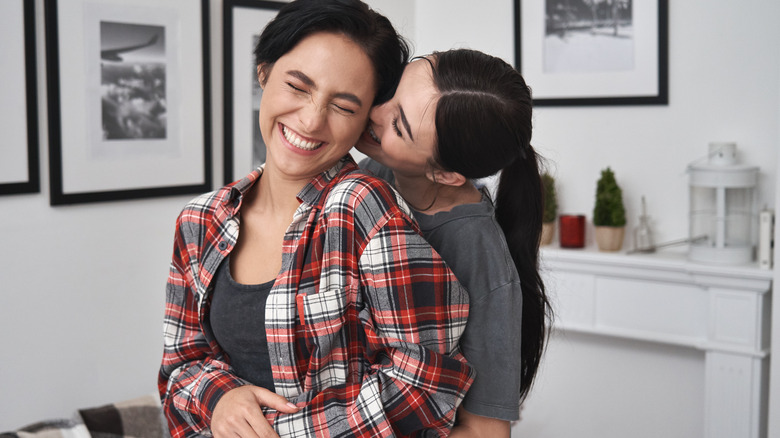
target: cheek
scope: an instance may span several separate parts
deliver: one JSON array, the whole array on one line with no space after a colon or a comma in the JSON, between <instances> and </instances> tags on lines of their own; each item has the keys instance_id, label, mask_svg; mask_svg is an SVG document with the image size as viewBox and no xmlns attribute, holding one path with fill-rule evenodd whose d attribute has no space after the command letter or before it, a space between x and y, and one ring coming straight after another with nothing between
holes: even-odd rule
<instances>
[{"instance_id":1,"label":"cheek","mask_svg":"<svg viewBox=\"0 0 780 438\"><path fill-rule=\"evenodd\" d=\"M332 128L339 133L339 137L344 139L344 141L352 144L356 143L359 137L361 136L367 125L368 120L367 115L364 116L347 118L339 120L334 120L331 124Z\"/></svg>"},{"instance_id":2,"label":"cheek","mask_svg":"<svg viewBox=\"0 0 780 438\"><path fill-rule=\"evenodd\" d=\"M267 112L262 104L259 110L258 118L255 122L259 125L261 133L265 142L268 137L271 130L271 118L268 117Z\"/></svg>"},{"instance_id":3,"label":"cheek","mask_svg":"<svg viewBox=\"0 0 780 438\"><path fill-rule=\"evenodd\" d=\"M404 139L398 136L394 128L391 126L384 130L382 138L382 148L395 153L404 153L408 147Z\"/></svg>"}]
</instances>

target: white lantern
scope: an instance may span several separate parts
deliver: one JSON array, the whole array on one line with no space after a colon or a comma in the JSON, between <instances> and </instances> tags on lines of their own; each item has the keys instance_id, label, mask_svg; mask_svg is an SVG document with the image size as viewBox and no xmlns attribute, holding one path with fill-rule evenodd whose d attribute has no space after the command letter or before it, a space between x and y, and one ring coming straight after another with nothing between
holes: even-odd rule
<instances>
[{"instance_id":1,"label":"white lantern","mask_svg":"<svg viewBox=\"0 0 780 438\"><path fill-rule=\"evenodd\" d=\"M691 242L688 258L693 261L716 264L744 264L752 261L754 252L753 237L753 225L757 219L755 193L758 177L758 167L743 165L737 162L735 143L709 143L709 158L706 163L689 165L688 170L690 177L690 236Z\"/></svg>"}]
</instances>

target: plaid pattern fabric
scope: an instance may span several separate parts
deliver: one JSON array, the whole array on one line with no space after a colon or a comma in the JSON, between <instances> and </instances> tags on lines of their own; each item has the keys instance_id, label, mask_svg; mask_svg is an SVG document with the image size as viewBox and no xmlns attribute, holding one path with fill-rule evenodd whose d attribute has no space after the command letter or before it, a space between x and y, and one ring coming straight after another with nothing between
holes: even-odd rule
<instances>
[{"instance_id":1,"label":"plaid pattern fabric","mask_svg":"<svg viewBox=\"0 0 780 438\"><path fill-rule=\"evenodd\" d=\"M0 438L169 438L166 422L162 414L159 397L155 394L150 394L140 397L100 406L81 409L75 412L72 418L64 419L50 419L32 424L12 432L0 433Z\"/></svg>"},{"instance_id":2,"label":"plaid pattern fabric","mask_svg":"<svg viewBox=\"0 0 780 438\"><path fill-rule=\"evenodd\" d=\"M358 170L349 157L308 184L299 194L300 205L284 239L282 267L266 304L266 332L276 392L302 407L296 414L282 414L266 408L266 416L281 436L309 437L330 436L445 436L452 426L455 410L473 379L473 372L458 350L458 342L466 323L469 301L465 292L440 257L419 234L405 204L387 184ZM164 326L165 348L159 376L159 388L173 437L210 435L209 422L217 401L226 391L247 383L232 373L230 365L213 337L201 325L207 312L211 281L219 264L231 251L238 237L240 198L261 177L260 169L234 185L199 197L187 205L179 217L168 284Z\"/></svg>"},{"instance_id":3,"label":"plaid pattern fabric","mask_svg":"<svg viewBox=\"0 0 780 438\"><path fill-rule=\"evenodd\" d=\"M74 419L56 419L43 421L26 426L18 430L10 432L0 433L0 438L92 438L92 436L80 418Z\"/></svg>"}]
</instances>

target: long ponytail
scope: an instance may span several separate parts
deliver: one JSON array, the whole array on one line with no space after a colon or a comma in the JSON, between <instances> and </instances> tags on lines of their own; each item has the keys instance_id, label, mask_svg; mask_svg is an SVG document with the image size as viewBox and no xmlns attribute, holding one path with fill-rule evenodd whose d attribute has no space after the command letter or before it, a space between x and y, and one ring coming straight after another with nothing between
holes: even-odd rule
<instances>
[{"instance_id":1,"label":"long ponytail","mask_svg":"<svg viewBox=\"0 0 780 438\"><path fill-rule=\"evenodd\" d=\"M545 347L548 336L547 319L552 319L552 311L539 270L539 246L542 224L542 189L537 154L532 150L523 158L519 158L502 170L496 197L496 218L504 232L510 252L521 280L522 298L521 389L521 398L526 396L535 378Z\"/></svg>"},{"instance_id":2,"label":"long ponytail","mask_svg":"<svg viewBox=\"0 0 780 438\"><path fill-rule=\"evenodd\" d=\"M435 161L444 169L457 172L468 178L481 178L501 172L496 200L496 218L505 235L510 252L520 278L523 302L521 352L521 397L525 397L533 384L548 337L548 320L553 319L552 311L539 270L539 246L542 224L542 186L537 153L530 144L532 105L530 90L521 75L512 67L501 59L474 50L458 49L432 54L433 81L440 94L435 117L438 148Z\"/></svg>"}]
</instances>

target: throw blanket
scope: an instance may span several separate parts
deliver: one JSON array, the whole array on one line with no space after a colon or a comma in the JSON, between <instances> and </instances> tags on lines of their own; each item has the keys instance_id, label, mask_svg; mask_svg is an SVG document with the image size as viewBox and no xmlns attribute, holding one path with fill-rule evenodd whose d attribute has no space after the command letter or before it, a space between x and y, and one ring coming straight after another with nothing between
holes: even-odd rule
<instances>
[{"instance_id":1,"label":"throw blanket","mask_svg":"<svg viewBox=\"0 0 780 438\"><path fill-rule=\"evenodd\" d=\"M44 421L29 425L13 432L1 433L0 438L169 438L167 425L162 413L159 397L155 394L103 406L78 410L72 419L58 419Z\"/></svg>"}]
</instances>

